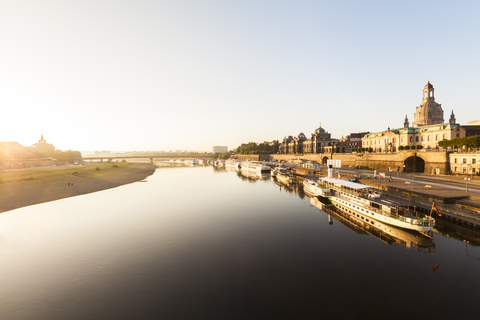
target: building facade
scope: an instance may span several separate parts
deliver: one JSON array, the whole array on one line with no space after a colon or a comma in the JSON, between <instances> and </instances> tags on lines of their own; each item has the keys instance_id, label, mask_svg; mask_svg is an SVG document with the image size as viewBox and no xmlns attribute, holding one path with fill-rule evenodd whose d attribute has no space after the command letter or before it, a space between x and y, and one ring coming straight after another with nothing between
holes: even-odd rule
<instances>
[{"instance_id":1,"label":"building facade","mask_svg":"<svg viewBox=\"0 0 480 320\"><path fill-rule=\"evenodd\" d=\"M213 146L213 151L214 155L216 153L223 153L228 152L228 146Z\"/></svg>"},{"instance_id":2,"label":"building facade","mask_svg":"<svg viewBox=\"0 0 480 320\"><path fill-rule=\"evenodd\" d=\"M364 132L360 133L352 133L344 138L343 137L339 140L337 144L336 144L339 150L338 152L344 153L348 153L352 152L352 149L362 147L362 138L366 135L370 133L368 132Z\"/></svg>"},{"instance_id":3,"label":"building facade","mask_svg":"<svg viewBox=\"0 0 480 320\"><path fill-rule=\"evenodd\" d=\"M318 154L325 153L327 149L331 149L338 141L338 139L331 138L331 134L321 127L321 122L319 128L315 129L314 133L312 133L310 138L307 138L306 135L302 132L296 137L289 136L285 136L281 143L279 147L279 154Z\"/></svg>"},{"instance_id":4,"label":"building facade","mask_svg":"<svg viewBox=\"0 0 480 320\"><path fill-rule=\"evenodd\" d=\"M449 155L450 161L450 169L451 173L456 174L464 174L479 175L480 171L480 153L452 153Z\"/></svg>"},{"instance_id":5,"label":"building facade","mask_svg":"<svg viewBox=\"0 0 480 320\"><path fill-rule=\"evenodd\" d=\"M404 121L404 127L397 129L388 129L384 131L367 134L362 140L362 147L367 148L374 152L396 152L400 146L412 148L412 146L424 149L437 149L439 140L450 140L457 137L465 137L475 135L480 135L480 126L476 125L466 125L462 126L456 122L456 119L452 109L449 121L445 122L443 116L443 111L440 104L435 102L434 91L433 85L429 82L424 86L422 104L415 109L413 126L410 126L407 116Z\"/></svg>"}]
</instances>

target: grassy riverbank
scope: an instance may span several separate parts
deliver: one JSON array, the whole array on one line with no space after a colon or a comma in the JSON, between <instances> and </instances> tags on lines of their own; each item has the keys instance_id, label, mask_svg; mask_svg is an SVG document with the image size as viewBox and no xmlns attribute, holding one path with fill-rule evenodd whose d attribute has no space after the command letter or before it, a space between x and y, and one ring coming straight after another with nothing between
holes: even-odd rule
<instances>
[{"instance_id":1,"label":"grassy riverbank","mask_svg":"<svg viewBox=\"0 0 480 320\"><path fill-rule=\"evenodd\" d=\"M93 163L83 166L39 167L23 169L0 171L0 213L22 207L31 205L89 193L111 188L145 179L149 175L153 174L155 170L155 166L151 164L115 162L116 163Z\"/></svg>"}]
</instances>

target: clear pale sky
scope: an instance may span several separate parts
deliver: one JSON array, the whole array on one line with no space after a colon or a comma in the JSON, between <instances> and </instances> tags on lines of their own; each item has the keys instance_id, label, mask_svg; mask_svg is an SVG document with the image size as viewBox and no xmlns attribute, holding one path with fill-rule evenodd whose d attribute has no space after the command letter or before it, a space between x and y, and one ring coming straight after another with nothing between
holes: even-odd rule
<instances>
[{"instance_id":1,"label":"clear pale sky","mask_svg":"<svg viewBox=\"0 0 480 320\"><path fill-rule=\"evenodd\" d=\"M281 1L241 0L102 1L23 1L1 1L0 8L0 98L1 114L0 141L16 141L26 146L35 143L43 132L46 140L62 150L173 150L182 149L211 151L214 145L227 145L231 150L244 142L280 140L286 135L311 134L320 124L337 139L352 132L369 131L374 132L402 126L406 114L412 124L414 110L421 102L423 89L428 77L435 88L436 101L442 104L446 122L453 108L459 124L480 119L479 89L480 85L480 1Z\"/></svg>"}]
</instances>

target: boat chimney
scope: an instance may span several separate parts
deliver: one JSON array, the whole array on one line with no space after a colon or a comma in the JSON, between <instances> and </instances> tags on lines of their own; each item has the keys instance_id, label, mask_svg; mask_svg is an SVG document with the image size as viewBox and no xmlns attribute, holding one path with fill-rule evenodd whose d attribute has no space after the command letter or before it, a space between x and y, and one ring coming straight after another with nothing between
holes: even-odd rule
<instances>
[{"instance_id":1,"label":"boat chimney","mask_svg":"<svg viewBox=\"0 0 480 320\"><path fill-rule=\"evenodd\" d=\"M333 225L333 221L332 217L328 214L327 213L328 217L328 221L330 225Z\"/></svg>"},{"instance_id":2,"label":"boat chimney","mask_svg":"<svg viewBox=\"0 0 480 320\"><path fill-rule=\"evenodd\" d=\"M332 165L328 165L328 178L333 178L333 170Z\"/></svg>"}]
</instances>

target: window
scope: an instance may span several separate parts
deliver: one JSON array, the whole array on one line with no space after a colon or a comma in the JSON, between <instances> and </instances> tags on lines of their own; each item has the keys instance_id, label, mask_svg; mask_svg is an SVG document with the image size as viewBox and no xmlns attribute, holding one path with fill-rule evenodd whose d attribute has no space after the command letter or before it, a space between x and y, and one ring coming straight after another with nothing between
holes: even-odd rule
<instances>
[{"instance_id":1,"label":"window","mask_svg":"<svg viewBox=\"0 0 480 320\"><path fill-rule=\"evenodd\" d=\"M458 170L457 166L456 168L455 166L454 171L457 172Z\"/></svg>"},{"instance_id":2,"label":"window","mask_svg":"<svg viewBox=\"0 0 480 320\"><path fill-rule=\"evenodd\" d=\"M472 173L475 174L476 170L476 168L472 168Z\"/></svg>"},{"instance_id":3,"label":"window","mask_svg":"<svg viewBox=\"0 0 480 320\"><path fill-rule=\"evenodd\" d=\"M424 136L422 136L421 139L422 143L424 140Z\"/></svg>"},{"instance_id":4,"label":"window","mask_svg":"<svg viewBox=\"0 0 480 320\"><path fill-rule=\"evenodd\" d=\"M430 134L427 138L428 141L431 141L431 137Z\"/></svg>"},{"instance_id":5,"label":"window","mask_svg":"<svg viewBox=\"0 0 480 320\"><path fill-rule=\"evenodd\" d=\"M393 138L393 143L396 143L396 138Z\"/></svg>"},{"instance_id":6,"label":"window","mask_svg":"<svg viewBox=\"0 0 480 320\"><path fill-rule=\"evenodd\" d=\"M447 134L443 134L443 139L447 139Z\"/></svg>"},{"instance_id":7,"label":"window","mask_svg":"<svg viewBox=\"0 0 480 320\"><path fill-rule=\"evenodd\" d=\"M405 140L403 136L401 139L402 144L403 142L404 144L404 140Z\"/></svg>"},{"instance_id":8,"label":"window","mask_svg":"<svg viewBox=\"0 0 480 320\"><path fill-rule=\"evenodd\" d=\"M464 164L468 163L466 162L466 158L463 158L463 164Z\"/></svg>"},{"instance_id":9,"label":"window","mask_svg":"<svg viewBox=\"0 0 480 320\"><path fill-rule=\"evenodd\" d=\"M413 137L410 137L410 142L413 142Z\"/></svg>"},{"instance_id":10,"label":"window","mask_svg":"<svg viewBox=\"0 0 480 320\"><path fill-rule=\"evenodd\" d=\"M439 139L439 135L437 133L436 137L436 141L440 140Z\"/></svg>"},{"instance_id":11,"label":"window","mask_svg":"<svg viewBox=\"0 0 480 320\"><path fill-rule=\"evenodd\" d=\"M416 140L416 142L419 142L419 137L417 135Z\"/></svg>"},{"instance_id":12,"label":"window","mask_svg":"<svg viewBox=\"0 0 480 320\"><path fill-rule=\"evenodd\" d=\"M472 158L472 164L476 164L476 159L474 158Z\"/></svg>"},{"instance_id":13,"label":"window","mask_svg":"<svg viewBox=\"0 0 480 320\"><path fill-rule=\"evenodd\" d=\"M456 165L457 161L457 158L454 158L454 162Z\"/></svg>"}]
</instances>

